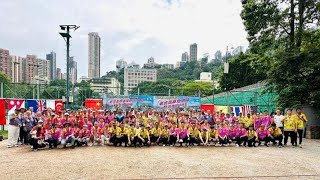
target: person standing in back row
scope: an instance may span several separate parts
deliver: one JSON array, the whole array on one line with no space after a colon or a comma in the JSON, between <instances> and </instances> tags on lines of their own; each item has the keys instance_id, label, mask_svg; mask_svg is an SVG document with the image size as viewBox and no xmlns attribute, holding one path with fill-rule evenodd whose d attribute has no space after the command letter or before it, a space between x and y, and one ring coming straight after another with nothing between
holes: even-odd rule
<instances>
[{"instance_id":1,"label":"person standing in back row","mask_svg":"<svg viewBox=\"0 0 320 180\"><path fill-rule=\"evenodd\" d=\"M303 132L305 128L305 123L308 121L306 115L302 113L302 109L301 108L297 108L296 111L297 115L296 113L297 119L297 130L299 137L299 147L302 148L302 144ZM297 147L297 140L296 138L295 144Z\"/></svg>"},{"instance_id":2,"label":"person standing in back row","mask_svg":"<svg viewBox=\"0 0 320 180\"><path fill-rule=\"evenodd\" d=\"M280 129L282 132L283 134L283 126L282 119L285 117L281 114L281 110L279 109L277 109L276 112L276 114L273 119L273 123L275 123L277 128L281 128Z\"/></svg>"},{"instance_id":3,"label":"person standing in back row","mask_svg":"<svg viewBox=\"0 0 320 180\"><path fill-rule=\"evenodd\" d=\"M292 115L292 109L288 109L287 112L286 116L282 119L283 125L284 123L284 145L287 145L288 137L290 136L292 146L295 147L295 143L297 136L297 116Z\"/></svg>"}]
</instances>

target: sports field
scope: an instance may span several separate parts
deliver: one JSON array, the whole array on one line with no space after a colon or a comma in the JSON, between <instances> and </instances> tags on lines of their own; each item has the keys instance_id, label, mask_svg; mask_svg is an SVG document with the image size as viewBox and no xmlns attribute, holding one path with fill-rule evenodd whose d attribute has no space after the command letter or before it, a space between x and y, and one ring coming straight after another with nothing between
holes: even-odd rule
<instances>
[{"instance_id":1,"label":"sports field","mask_svg":"<svg viewBox=\"0 0 320 180\"><path fill-rule=\"evenodd\" d=\"M32 152L29 146L19 147L8 149L6 141L0 142L0 155L1 175L3 180L20 179L214 179L304 179L320 179L320 140L304 140L305 144L303 148L292 148L291 146L280 148L271 146L267 147L262 146L255 148L233 147L153 147L131 148L106 146L102 147L81 147L73 149L46 149L36 152Z\"/></svg>"}]
</instances>

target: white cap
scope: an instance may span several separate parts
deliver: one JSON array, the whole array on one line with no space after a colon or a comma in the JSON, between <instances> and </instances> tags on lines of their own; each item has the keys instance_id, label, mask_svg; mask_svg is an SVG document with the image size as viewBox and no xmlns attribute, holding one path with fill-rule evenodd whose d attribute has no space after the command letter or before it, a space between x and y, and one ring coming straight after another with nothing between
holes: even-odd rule
<instances>
[{"instance_id":1,"label":"white cap","mask_svg":"<svg viewBox=\"0 0 320 180\"><path fill-rule=\"evenodd\" d=\"M63 115L68 116L69 116L69 113L66 113Z\"/></svg>"}]
</instances>

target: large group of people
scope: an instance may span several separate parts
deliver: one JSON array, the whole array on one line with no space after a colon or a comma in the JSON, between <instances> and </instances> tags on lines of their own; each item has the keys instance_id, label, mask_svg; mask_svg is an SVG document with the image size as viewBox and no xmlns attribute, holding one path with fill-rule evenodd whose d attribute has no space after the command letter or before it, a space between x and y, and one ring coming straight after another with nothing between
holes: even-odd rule
<instances>
[{"instance_id":1,"label":"large group of people","mask_svg":"<svg viewBox=\"0 0 320 180\"><path fill-rule=\"evenodd\" d=\"M268 147L269 145L281 147L286 146L289 136L293 147L299 146L302 147L302 141L303 133L307 119L299 107L296 109L296 113L292 115L292 109L287 109L283 116L281 110L277 110L275 115L270 115L266 110L262 113L257 113L253 111L247 114L240 113L237 117L234 113L224 113L220 111L214 112L177 109L173 111L159 111L153 110L137 111L133 109L124 112L120 109L110 110L94 110L88 109L68 110L62 110L55 114L52 109L46 109L42 112L38 112L34 113L32 109L16 109L14 113L9 116L8 148L16 147L22 145L31 145L33 151L47 147L51 149L59 147L69 147L73 148L83 146L103 146L107 145L112 146L138 147L147 146L215 146L256 147L262 144Z\"/></svg>"}]
</instances>

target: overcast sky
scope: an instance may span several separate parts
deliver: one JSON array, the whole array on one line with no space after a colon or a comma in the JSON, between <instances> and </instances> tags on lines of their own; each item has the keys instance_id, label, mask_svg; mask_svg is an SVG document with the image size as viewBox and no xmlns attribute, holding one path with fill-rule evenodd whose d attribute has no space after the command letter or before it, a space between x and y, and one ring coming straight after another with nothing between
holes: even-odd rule
<instances>
[{"instance_id":1,"label":"overcast sky","mask_svg":"<svg viewBox=\"0 0 320 180\"><path fill-rule=\"evenodd\" d=\"M235 46L242 45L247 46L246 33L240 17L241 5L241 0L1 0L0 7L1 26L0 31L0 48L10 49L10 54L21 56L32 54L44 59L46 54L53 50L57 53L57 66L65 70L65 43L58 33L60 24L75 24L81 26L78 30L72 33L71 54L78 63L78 77L87 75L88 45L88 32L98 32L101 37L101 75L105 74L106 71L115 70L115 62L122 57L129 62L134 61L142 65L152 55L158 63L175 63L181 59L181 54L189 49L189 45L194 42L198 44L198 58L207 53L213 55L215 51L220 50L224 51L228 44Z\"/></svg>"}]
</instances>

